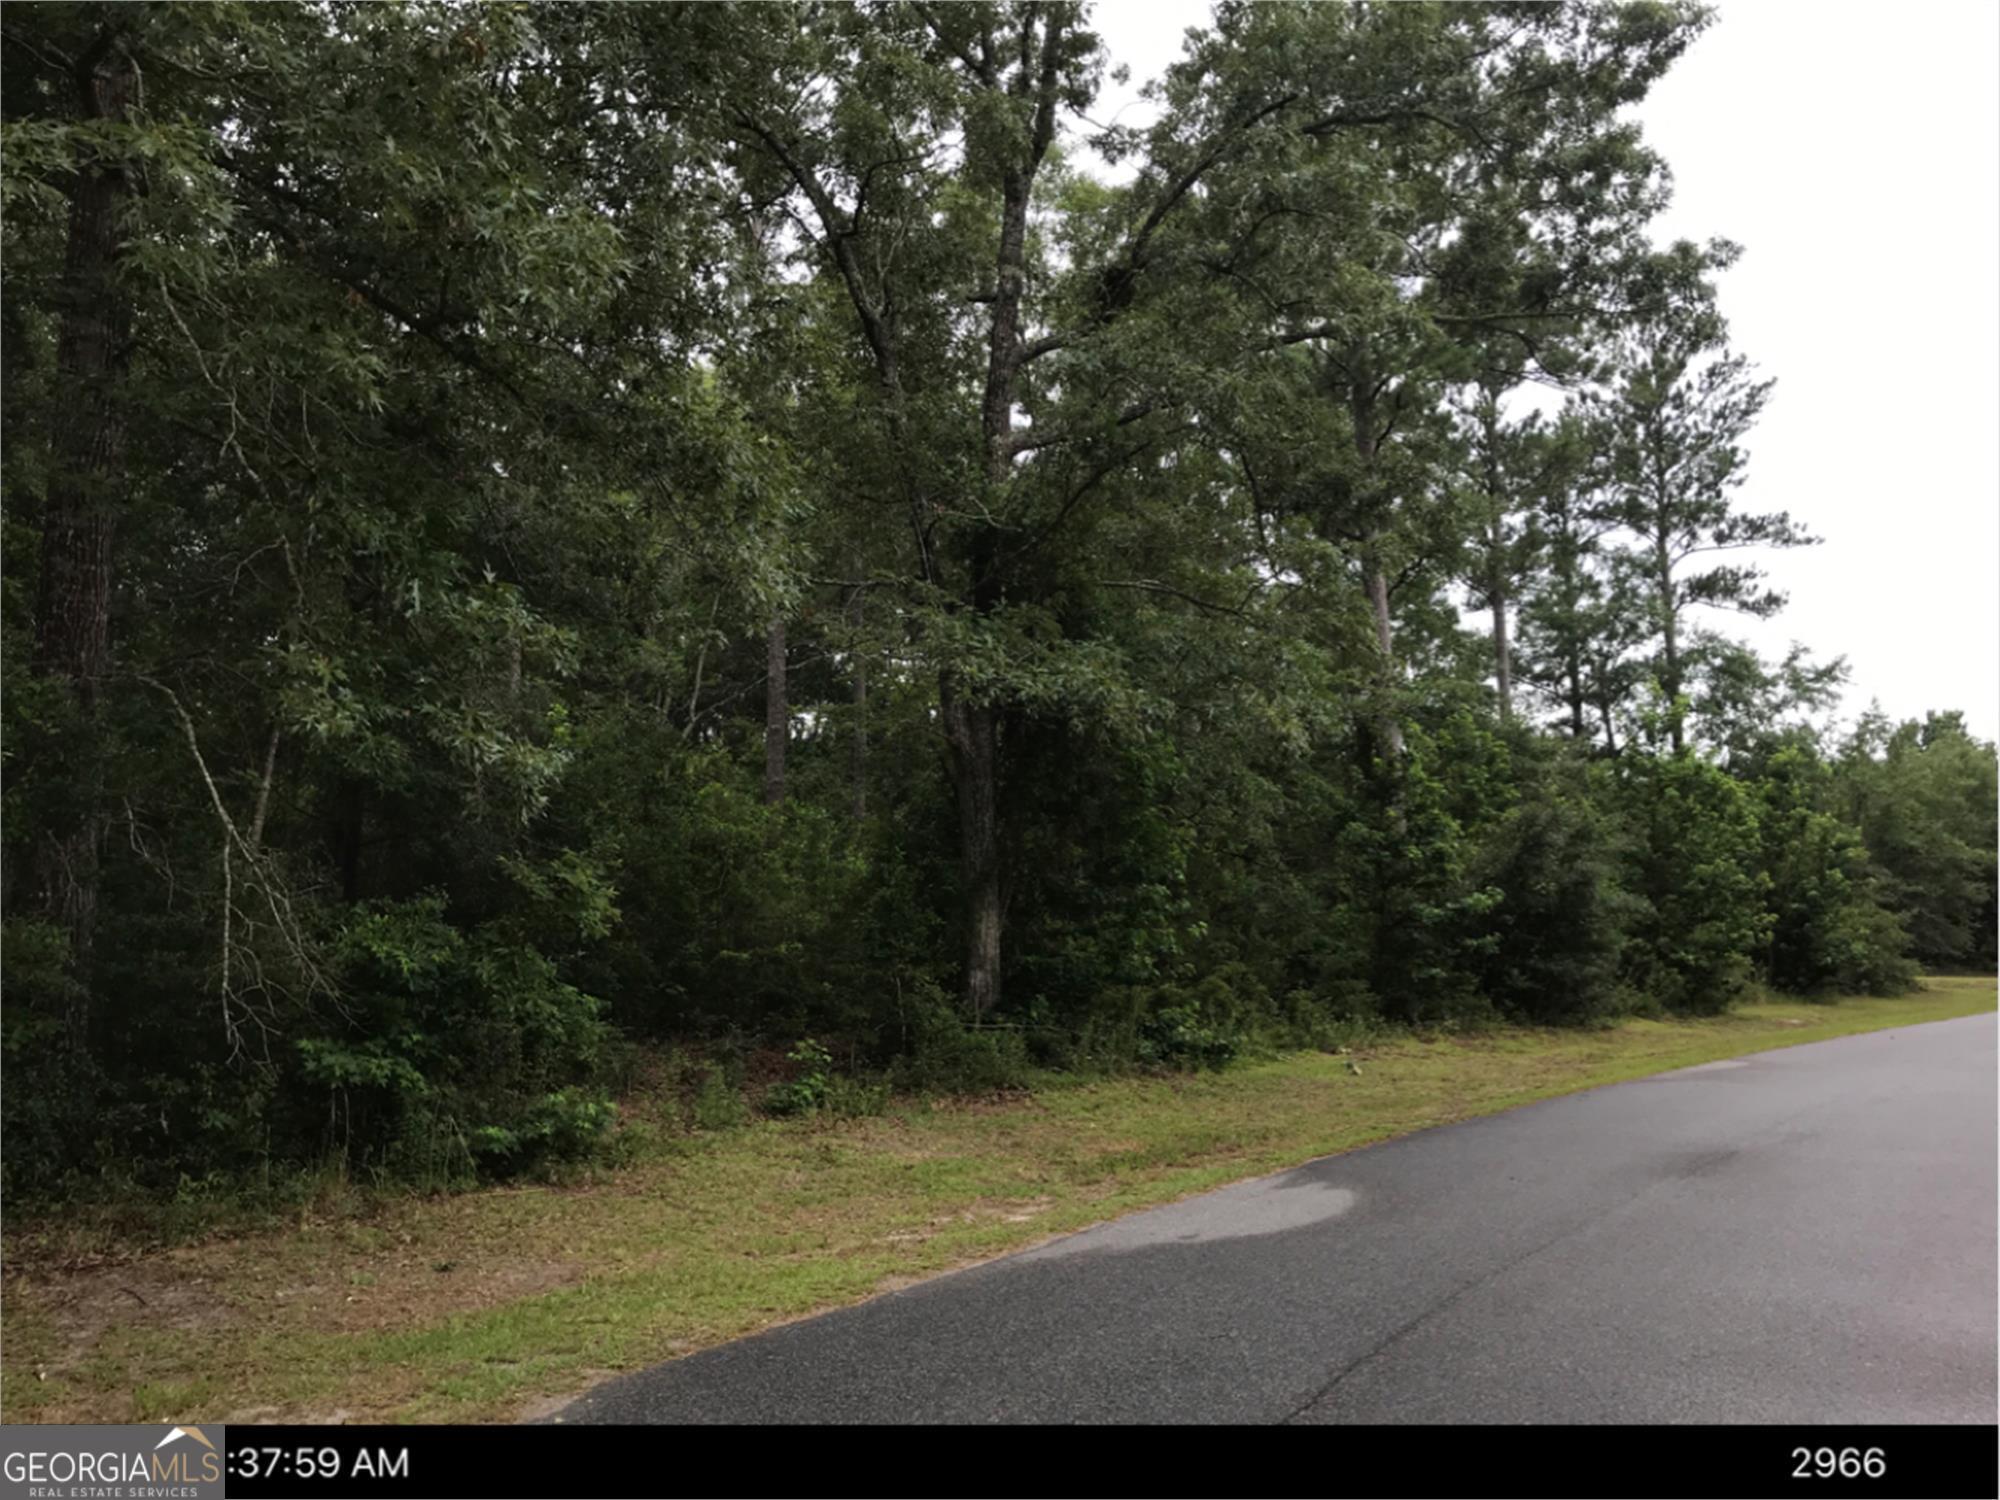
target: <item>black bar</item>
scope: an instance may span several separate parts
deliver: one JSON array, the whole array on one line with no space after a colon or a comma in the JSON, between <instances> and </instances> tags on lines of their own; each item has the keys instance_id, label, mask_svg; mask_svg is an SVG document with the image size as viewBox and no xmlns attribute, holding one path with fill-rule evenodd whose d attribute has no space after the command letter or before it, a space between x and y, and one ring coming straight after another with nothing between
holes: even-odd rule
<instances>
[{"instance_id":1,"label":"black bar","mask_svg":"<svg viewBox=\"0 0 2000 1500\"><path fill-rule=\"evenodd\" d=\"M745 1495L770 1496L1297 1495L1619 1497L1899 1496L1991 1500L2000 1489L2000 1426L1385 1427L1301 1428L1096 1427L1007 1429L822 1427L789 1429L713 1427L229 1426L224 1441L227 1494L245 1500L300 1496L505 1500L568 1496Z\"/></svg>"}]
</instances>

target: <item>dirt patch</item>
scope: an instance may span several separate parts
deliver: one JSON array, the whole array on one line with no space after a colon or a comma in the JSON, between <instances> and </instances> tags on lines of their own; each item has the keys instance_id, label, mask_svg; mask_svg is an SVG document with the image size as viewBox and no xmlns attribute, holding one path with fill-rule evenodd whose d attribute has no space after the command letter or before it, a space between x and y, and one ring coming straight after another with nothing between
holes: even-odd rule
<instances>
[{"instance_id":1,"label":"dirt patch","mask_svg":"<svg viewBox=\"0 0 2000 1500\"><path fill-rule=\"evenodd\" d=\"M382 1329L432 1323L445 1317L533 1297L583 1281L587 1267L577 1260L508 1262L498 1258L488 1265L448 1263L451 1269L440 1271L435 1263L403 1263L374 1271L374 1284L310 1288L307 1294L314 1302L315 1320L338 1332L358 1334Z\"/></svg>"},{"instance_id":2,"label":"dirt patch","mask_svg":"<svg viewBox=\"0 0 2000 1500\"><path fill-rule=\"evenodd\" d=\"M553 1418L560 1423L559 1413L596 1385L630 1372L612 1368L587 1368L576 1372L577 1384L558 1393L541 1397L527 1403L515 1412L514 1421L521 1423L545 1422ZM693 1351L694 1345L686 1340L675 1340L666 1345L666 1358L675 1358Z\"/></svg>"},{"instance_id":3,"label":"dirt patch","mask_svg":"<svg viewBox=\"0 0 2000 1500\"><path fill-rule=\"evenodd\" d=\"M133 1261L55 1275L9 1277L8 1301L32 1306L56 1336L61 1348L36 1372L38 1376L61 1375L80 1365L109 1328L138 1326L185 1333L208 1332L235 1322L236 1310L205 1278L188 1279L182 1269L169 1261Z\"/></svg>"},{"instance_id":4,"label":"dirt patch","mask_svg":"<svg viewBox=\"0 0 2000 1500\"><path fill-rule=\"evenodd\" d=\"M1050 1197L1043 1196L1035 1198L1015 1201L1000 1207L997 1216L1005 1222L1014 1223L1028 1222L1048 1211L1054 1201Z\"/></svg>"},{"instance_id":5,"label":"dirt patch","mask_svg":"<svg viewBox=\"0 0 2000 1500\"><path fill-rule=\"evenodd\" d=\"M927 1242L942 1232L958 1226L994 1222L1027 1223L1048 1212L1055 1201L1048 1195L1033 1198L982 1200L957 1211L933 1216L922 1225L898 1230L876 1237L874 1244L905 1246Z\"/></svg>"},{"instance_id":6,"label":"dirt patch","mask_svg":"<svg viewBox=\"0 0 2000 1500\"><path fill-rule=\"evenodd\" d=\"M242 1324L305 1327L321 1332L363 1334L390 1328L423 1326L448 1316L518 1301L582 1281L587 1267L578 1260L509 1260L506 1245L481 1246L466 1263L434 1261L410 1254L354 1254L352 1267L323 1267L315 1280L295 1280L243 1242L189 1248L160 1258L74 1271L8 1277L9 1303L30 1310L51 1330L53 1351L35 1372L45 1378L71 1373L112 1330L201 1335ZM324 1414L298 1420L322 1422L344 1419Z\"/></svg>"}]
</instances>

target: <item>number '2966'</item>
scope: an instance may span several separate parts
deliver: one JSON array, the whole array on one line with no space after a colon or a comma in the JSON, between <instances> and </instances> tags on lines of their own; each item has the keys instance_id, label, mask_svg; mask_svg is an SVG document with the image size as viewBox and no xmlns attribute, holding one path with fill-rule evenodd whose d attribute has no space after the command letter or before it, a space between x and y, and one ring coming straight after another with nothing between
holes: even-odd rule
<instances>
[{"instance_id":1,"label":"number '2966'","mask_svg":"<svg viewBox=\"0 0 2000 1500\"><path fill-rule=\"evenodd\" d=\"M1797 1478L1881 1478L1886 1472L1886 1456L1883 1449L1874 1447L1863 1450L1852 1448L1835 1449L1828 1447L1813 1449L1801 1447L1791 1450L1797 1462L1792 1477Z\"/></svg>"}]
</instances>

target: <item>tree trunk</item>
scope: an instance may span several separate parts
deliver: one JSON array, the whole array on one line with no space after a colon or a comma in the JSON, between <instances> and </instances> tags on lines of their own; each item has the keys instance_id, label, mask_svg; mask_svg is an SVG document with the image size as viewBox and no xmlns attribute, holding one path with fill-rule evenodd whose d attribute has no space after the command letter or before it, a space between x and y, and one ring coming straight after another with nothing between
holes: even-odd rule
<instances>
[{"instance_id":1,"label":"tree trunk","mask_svg":"<svg viewBox=\"0 0 2000 1500\"><path fill-rule=\"evenodd\" d=\"M1398 760L1404 751L1404 736L1394 706L1389 700L1395 685L1396 668L1388 580L1377 549L1377 538L1371 536L1364 550L1362 560L1365 587L1374 620L1380 656L1379 681L1383 703L1377 715L1377 738L1385 757ZM1368 484L1373 485L1378 440L1374 399L1366 394L1367 378L1358 374L1351 376L1350 410L1357 453ZM1365 367L1357 360L1356 371Z\"/></svg>"},{"instance_id":2,"label":"tree trunk","mask_svg":"<svg viewBox=\"0 0 2000 1500\"><path fill-rule=\"evenodd\" d=\"M767 680L763 801L771 805L782 803L785 795L786 759L790 727L787 675L786 627L782 617L773 616L767 632Z\"/></svg>"},{"instance_id":3,"label":"tree trunk","mask_svg":"<svg viewBox=\"0 0 2000 1500\"><path fill-rule=\"evenodd\" d=\"M282 733L281 726L274 724L269 735L263 771L246 841L253 852L261 848L268 815Z\"/></svg>"},{"instance_id":4,"label":"tree trunk","mask_svg":"<svg viewBox=\"0 0 2000 1500\"><path fill-rule=\"evenodd\" d=\"M1665 633L1665 663L1661 683L1667 703L1668 725L1671 750L1677 755L1684 749L1684 731L1679 703L1681 681L1674 627L1670 620Z\"/></svg>"},{"instance_id":5,"label":"tree trunk","mask_svg":"<svg viewBox=\"0 0 2000 1500\"><path fill-rule=\"evenodd\" d=\"M129 189L122 169L96 164L80 172L72 184L57 352L59 400L54 408L50 476L44 511L32 665L36 672L66 685L87 737L107 659L113 539L125 481L125 417L122 396L132 310L116 279L120 216ZM81 769L76 804L38 840L34 870L45 910L68 934L72 995L65 1024L71 1045L82 1051L87 1035L101 827L95 772ZM86 121L124 123L139 81L134 60L108 27L77 65L78 113Z\"/></svg>"},{"instance_id":6,"label":"tree trunk","mask_svg":"<svg viewBox=\"0 0 2000 1500\"><path fill-rule=\"evenodd\" d=\"M960 865L964 905L965 945L963 999L974 1021L997 1006L1001 992L1001 950L1004 910L999 861L999 749L1001 708L991 703L966 703L952 670L947 667L940 677L940 711L951 752L952 777L960 811ZM998 604L994 533L987 529L975 534L969 549L974 610L986 615Z\"/></svg>"},{"instance_id":7,"label":"tree trunk","mask_svg":"<svg viewBox=\"0 0 2000 1500\"><path fill-rule=\"evenodd\" d=\"M850 625L857 639L853 654L853 665L851 677L853 717L850 750L851 810L855 822L865 821L867 814L868 725L867 720L867 669L865 656L859 648L858 641L864 619L864 590L856 588L851 593L848 609Z\"/></svg>"},{"instance_id":8,"label":"tree trunk","mask_svg":"<svg viewBox=\"0 0 2000 1500\"><path fill-rule=\"evenodd\" d=\"M1665 540L1659 543L1660 601L1663 637L1663 668L1661 685L1667 700L1668 723L1671 748L1677 756L1683 749L1683 729L1679 700L1682 684L1676 613L1670 564L1667 557Z\"/></svg>"},{"instance_id":9,"label":"tree trunk","mask_svg":"<svg viewBox=\"0 0 2000 1500\"><path fill-rule=\"evenodd\" d=\"M1573 739L1580 744L1589 737L1585 711L1587 700L1584 684L1585 665L1576 627L1581 589L1577 578L1579 549L1564 535L1559 538L1551 560L1552 573L1559 586L1563 622L1555 642L1560 661L1565 698L1570 711L1570 728Z\"/></svg>"},{"instance_id":10,"label":"tree trunk","mask_svg":"<svg viewBox=\"0 0 2000 1500\"><path fill-rule=\"evenodd\" d=\"M960 811L961 877L964 889L965 951L964 998L972 1018L976 1021L993 1010L1000 1000L1003 902L1000 874L998 827L998 723L993 706L967 704L947 676L941 683L941 704Z\"/></svg>"},{"instance_id":11,"label":"tree trunk","mask_svg":"<svg viewBox=\"0 0 2000 1500\"><path fill-rule=\"evenodd\" d=\"M1393 689L1396 663L1387 577L1378 560L1371 551L1364 561L1365 585L1374 619L1381 661L1379 673L1384 694ZM1384 705L1377 717L1377 731L1384 753L1391 758L1400 757L1405 747L1403 732L1393 706Z\"/></svg>"},{"instance_id":12,"label":"tree trunk","mask_svg":"<svg viewBox=\"0 0 2000 1500\"><path fill-rule=\"evenodd\" d=\"M1506 530L1507 486L1501 455L1501 420L1498 389L1491 385L1483 386L1479 411L1483 444L1485 501L1488 512L1482 541L1488 556L1488 573L1485 590L1493 620L1495 675L1500 723L1506 725L1512 718L1512 670L1507 611L1510 587Z\"/></svg>"},{"instance_id":13,"label":"tree trunk","mask_svg":"<svg viewBox=\"0 0 2000 1500\"><path fill-rule=\"evenodd\" d=\"M981 405L981 427L989 505L995 502L1012 479L1014 412L1023 357L1021 314L1025 279L1026 226L1034 179L1054 136L1064 21L1057 12L1045 13L1039 53L1034 52L1034 12L1024 14L1019 42L1024 74L1031 56L1037 56L1034 115L1025 159L1002 176L1002 205L988 336L988 363ZM940 708L949 745L960 814L965 934L964 1001L975 1021L998 1006L1001 992L1001 951L1004 910L999 847L999 773L1000 709L990 702L967 703L947 666L940 679ZM970 603L977 615L991 614L1003 597L997 528L975 524L966 546Z\"/></svg>"}]
</instances>

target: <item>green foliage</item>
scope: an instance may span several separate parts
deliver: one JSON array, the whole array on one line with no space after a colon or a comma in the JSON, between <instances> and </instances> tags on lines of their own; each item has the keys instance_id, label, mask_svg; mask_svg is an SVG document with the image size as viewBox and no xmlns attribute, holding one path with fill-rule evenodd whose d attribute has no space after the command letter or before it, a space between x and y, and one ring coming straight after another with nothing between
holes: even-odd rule
<instances>
[{"instance_id":1,"label":"green foliage","mask_svg":"<svg viewBox=\"0 0 2000 1500\"><path fill-rule=\"evenodd\" d=\"M1916 969L1906 955L1908 940L1898 916L1881 906L1861 836L1831 813L1832 773L1809 744L1790 744L1770 756L1754 786L1762 800L1760 828L1772 919L1767 976L1772 986L1793 994L1856 993L1893 994L1910 989Z\"/></svg>"},{"instance_id":2,"label":"green foliage","mask_svg":"<svg viewBox=\"0 0 2000 1500\"><path fill-rule=\"evenodd\" d=\"M781 1116L817 1112L828 1099L833 1079L833 1058L825 1047L811 1038L806 1038L794 1046L786 1055L794 1070L794 1078L772 1086L765 1096L763 1107L767 1113Z\"/></svg>"},{"instance_id":3,"label":"green foliage","mask_svg":"<svg viewBox=\"0 0 2000 1500\"><path fill-rule=\"evenodd\" d=\"M1764 903L1770 880L1759 867L1757 812L1751 793L1716 766L1685 752L1673 756L1627 756L1619 766L1620 791L1631 831L1629 886L1643 902L1626 954L1627 975L1638 989L1671 1010L1697 1014L1717 1013L1743 994L1755 976L1754 957L1768 940L1772 924Z\"/></svg>"},{"instance_id":4,"label":"green foliage","mask_svg":"<svg viewBox=\"0 0 2000 1500\"><path fill-rule=\"evenodd\" d=\"M864 1118L882 1114L888 1103L891 1088L886 1081L867 1081L844 1074L836 1074L829 1079L820 1108L823 1113L834 1119Z\"/></svg>"},{"instance_id":5,"label":"green foliage","mask_svg":"<svg viewBox=\"0 0 2000 1500\"><path fill-rule=\"evenodd\" d=\"M1210 1019L1217 1006L1206 992L1212 988L1228 994L1220 980L1212 976L1198 987L1195 1001L1169 1004L1153 1013L1142 1030L1139 1058L1172 1066L1221 1068L1236 1058L1240 1049L1239 1035L1225 1023Z\"/></svg>"},{"instance_id":6,"label":"green foliage","mask_svg":"<svg viewBox=\"0 0 2000 1500\"><path fill-rule=\"evenodd\" d=\"M1419 1026L1472 1024L1491 1017L1491 1000L1477 986L1478 965L1492 945L1492 921L1505 892L1477 881L1473 863L1479 839L1513 798L1508 755L1498 738L1460 711L1433 730L1412 726L1404 761L1364 778L1358 812L1338 835L1348 857L1346 902L1369 918L1365 980L1379 1015Z\"/></svg>"},{"instance_id":7,"label":"green foliage","mask_svg":"<svg viewBox=\"0 0 2000 1500\"><path fill-rule=\"evenodd\" d=\"M1491 940L1478 959L1481 989L1506 1017L1535 1024L1571 1024L1601 1020L1614 1015L1621 1005L1620 966L1628 927L1639 914L1639 905L1623 887L1617 827L1603 806L1602 792L1575 767L1558 766L1543 775L1495 827L1474 859L1473 880L1501 894L1489 917Z\"/></svg>"},{"instance_id":8,"label":"green foliage","mask_svg":"<svg viewBox=\"0 0 2000 1500\"><path fill-rule=\"evenodd\" d=\"M468 1144L474 1154L493 1169L506 1171L544 1160L579 1157L588 1153L616 1118L616 1107L603 1093L587 1089L564 1088L540 1097L506 1125L486 1124L472 1130Z\"/></svg>"},{"instance_id":9,"label":"green foliage","mask_svg":"<svg viewBox=\"0 0 2000 1500\"><path fill-rule=\"evenodd\" d=\"M352 1159L370 1162L415 1154L427 1161L445 1159L454 1147L470 1163L498 1171L515 1171L546 1158L579 1155L612 1121L612 1108L600 1092L573 1086L566 1080L593 1075L606 1038L601 1002L563 982L545 954L511 937L504 919L468 930L447 920L445 897L430 895L364 910L342 930L333 946L344 1002L339 1029L330 1035L300 1037L295 1045L303 1081L338 1123L340 1149ZM596 911L602 893L584 880L580 900L585 914Z\"/></svg>"},{"instance_id":10,"label":"green foliage","mask_svg":"<svg viewBox=\"0 0 2000 1500\"><path fill-rule=\"evenodd\" d=\"M852 1118L880 1114L888 1099L888 1083L866 1081L835 1070L833 1056L824 1045L809 1037L796 1044L786 1055L795 1076L770 1087L763 1100L764 1112L773 1116L824 1115L833 1118Z\"/></svg>"},{"instance_id":11,"label":"green foliage","mask_svg":"<svg viewBox=\"0 0 2000 1500\"><path fill-rule=\"evenodd\" d=\"M1968 735L1958 714L1935 714L1893 727L1873 711L1863 717L1842 752L1835 773L1835 804L1860 834L1881 901L1907 928L1913 958L1942 970L1992 971L1995 961L1996 760L1993 746Z\"/></svg>"},{"instance_id":12,"label":"green foliage","mask_svg":"<svg viewBox=\"0 0 2000 1500\"><path fill-rule=\"evenodd\" d=\"M306 6L16 7L3 42L0 619L6 1067L4 1188L33 1199L110 1181L165 1198L347 1172L445 1186L518 1173L598 1148L639 1049L664 1044L706 1063L670 1084L701 1131L741 1124L770 1047L793 1046L772 1113L870 1114L886 1092L1002 1091L1051 1069L1210 1068L1275 1048L1344 1045L1381 1027L1593 1022L1631 1004L1717 1011L1754 979L1803 991L1895 988L1926 966L1993 965L1995 753L1951 715L1820 743L1840 664L1770 663L1695 624L1697 610L1775 608L1753 569L1708 554L1803 540L1792 521L1735 510L1747 434L1768 393L1728 346L1711 279L1733 247L1653 244L1668 177L1629 113L1709 19L1693 4L1221 5L1160 81L1158 118L1097 136L1120 180L1094 180L1073 147L1107 64L1080 6ZM128 110L74 86L82 55L145 80ZM1523 418L1511 394L1530 381L1570 387L1561 415Z\"/></svg>"},{"instance_id":13,"label":"green foliage","mask_svg":"<svg viewBox=\"0 0 2000 1500\"><path fill-rule=\"evenodd\" d=\"M713 1065L705 1071L692 1102L692 1117L695 1128L705 1131L723 1131L738 1127L748 1119L749 1111L739 1086L731 1081L726 1069Z\"/></svg>"},{"instance_id":14,"label":"green foliage","mask_svg":"<svg viewBox=\"0 0 2000 1500\"><path fill-rule=\"evenodd\" d=\"M1033 1076L1025 1037L1018 1025L969 1026L944 1003L942 995L935 993L915 1011L908 1046L894 1061L890 1079L897 1090L920 1094L985 1093L1024 1086Z\"/></svg>"}]
</instances>

